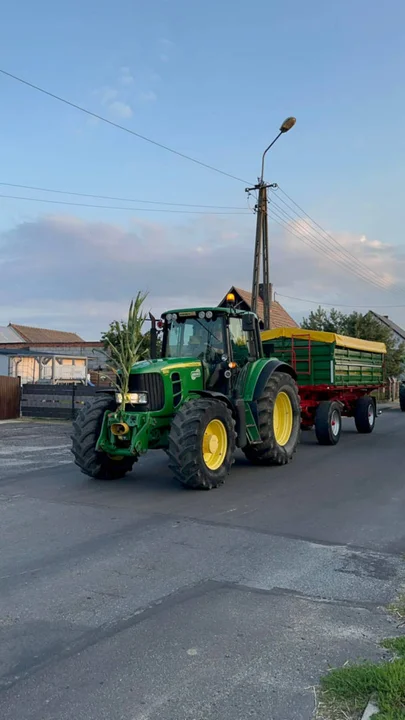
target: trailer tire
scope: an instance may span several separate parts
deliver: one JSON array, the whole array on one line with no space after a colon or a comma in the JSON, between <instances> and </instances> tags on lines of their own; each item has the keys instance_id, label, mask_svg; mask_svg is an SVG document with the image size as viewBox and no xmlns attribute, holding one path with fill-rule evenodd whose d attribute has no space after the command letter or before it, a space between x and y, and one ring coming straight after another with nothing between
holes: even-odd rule
<instances>
[{"instance_id":1,"label":"trailer tire","mask_svg":"<svg viewBox=\"0 0 405 720\"><path fill-rule=\"evenodd\" d=\"M234 462L236 436L235 431L235 423L231 411L225 403L211 398L200 398L185 402L175 415L169 434L169 445L167 453L169 457L169 466L178 482L186 488L208 490L223 484Z\"/></svg>"},{"instance_id":2,"label":"trailer tire","mask_svg":"<svg viewBox=\"0 0 405 720\"><path fill-rule=\"evenodd\" d=\"M257 401L258 418L261 443L248 445L243 451L247 459L255 465L284 465L291 461L293 455L296 451L300 435L300 402L296 383L292 377L287 373L275 371L268 379L261 396ZM291 419L291 430L289 436L285 442L277 438L277 428L275 424L275 407L280 396L290 405Z\"/></svg>"},{"instance_id":3,"label":"trailer tire","mask_svg":"<svg viewBox=\"0 0 405 720\"><path fill-rule=\"evenodd\" d=\"M336 445L339 441L342 428L342 420L340 404L334 401L321 401L317 409L315 416L315 431L318 442L321 445Z\"/></svg>"},{"instance_id":4,"label":"trailer tire","mask_svg":"<svg viewBox=\"0 0 405 720\"><path fill-rule=\"evenodd\" d=\"M97 441L100 433L105 412L116 410L116 402L110 395L102 394L88 402L79 413L73 424L72 443L71 449L75 463L85 475L98 480L114 480L122 478L126 473L130 471L137 460L137 456L131 457L125 456L120 459L114 459L105 453L96 450Z\"/></svg>"},{"instance_id":5,"label":"trailer tire","mask_svg":"<svg viewBox=\"0 0 405 720\"><path fill-rule=\"evenodd\" d=\"M362 434L369 434L374 430L376 418L376 406L373 398L369 396L365 396L358 399L355 406L354 418L357 431Z\"/></svg>"}]
</instances>

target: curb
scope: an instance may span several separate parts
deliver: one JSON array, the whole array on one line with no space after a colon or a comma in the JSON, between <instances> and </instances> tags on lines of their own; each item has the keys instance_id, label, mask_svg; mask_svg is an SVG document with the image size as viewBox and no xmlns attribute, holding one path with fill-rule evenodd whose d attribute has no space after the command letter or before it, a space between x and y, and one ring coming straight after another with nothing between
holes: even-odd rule
<instances>
[{"instance_id":1,"label":"curb","mask_svg":"<svg viewBox=\"0 0 405 720\"><path fill-rule=\"evenodd\" d=\"M379 709L377 705L376 705L371 701L370 700L362 716L361 720L370 720L373 716L379 712Z\"/></svg>"}]
</instances>

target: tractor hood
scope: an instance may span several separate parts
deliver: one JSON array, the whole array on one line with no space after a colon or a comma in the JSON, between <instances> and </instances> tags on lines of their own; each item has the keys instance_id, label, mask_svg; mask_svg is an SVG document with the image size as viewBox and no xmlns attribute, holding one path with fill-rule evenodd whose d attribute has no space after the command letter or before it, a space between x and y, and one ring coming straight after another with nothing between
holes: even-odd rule
<instances>
[{"instance_id":1,"label":"tractor hood","mask_svg":"<svg viewBox=\"0 0 405 720\"><path fill-rule=\"evenodd\" d=\"M164 375L168 375L175 370L179 371L189 369L191 373L195 370L196 374L195 377L201 377L202 373L202 362L196 358L190 357L185 357L183 358L173 358L149 360L140 361L132 366L131 374L137 374L154 373L158 372Z\"/></svg>"}]
</instances>

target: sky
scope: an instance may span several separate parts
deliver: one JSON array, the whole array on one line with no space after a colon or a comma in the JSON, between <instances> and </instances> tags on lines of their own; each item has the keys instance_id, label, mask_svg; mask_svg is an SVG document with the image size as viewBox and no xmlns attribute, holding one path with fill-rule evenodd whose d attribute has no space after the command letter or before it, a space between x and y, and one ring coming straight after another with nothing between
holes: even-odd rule
<instances>
[{"instance_id":1,"label":"sky","mask_svg":"<svg viewBox=\"0 0 405 720\"><path fill-rule=\"evenodd\" d=\"M137 290L148 292L147 306L157 314L170 307L216 303L233 283L250 290L255 227L254 198L248 200L244 187L257 181L262 153L287 115L296 116L296 126L279 140L267 155L265 179L279 185L270 207L270 274L279 300L298 321L320 302L379 311L405 326L405 202L405 135L403 131L405 108L405 44L403 40L405 5L402 0L387 0L386 4L343 0L338 3L292 0L285 4L259 0L250 8L241 0L157 0L149 4L135 0L72 0L68 3L22 0L2 8L1 68L131 130L239 178L217 173L107 124L0 74L0 326L13 322L75 331L94 341L112 320L122 317ZM107 200L18 188L3 183L127 199ZM329 235L323 233L303 218L307 212ZM83 204L126 208L87 207Z\"/></svg>"}]
</instances>

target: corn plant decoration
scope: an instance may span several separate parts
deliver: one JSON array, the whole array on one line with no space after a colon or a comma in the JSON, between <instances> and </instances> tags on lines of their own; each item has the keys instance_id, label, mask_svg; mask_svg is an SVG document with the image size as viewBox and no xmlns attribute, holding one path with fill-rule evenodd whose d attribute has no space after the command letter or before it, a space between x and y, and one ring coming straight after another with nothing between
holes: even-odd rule
<instances>
[{"instance_id":1,"label":"corn plant decoration","mask_svg":"<svg viewBox=\"0 0 405 720\"><path fill-rule=\"evenodd\" d=\"M143 312L142 307L147 295L138 291L136 298L132 300L129 308L127 321L116 321L111 323L109 333L104 333L104 341L108 349L110 358L109 366L115 374L117 380L113 383L122 396L119 412L125 411L126 398L129 391L129 379L132 366L145 357L147 350L142 330L147 315ZM110 338L114 337L114 343Z\"/></svg>"}]
</instances>

